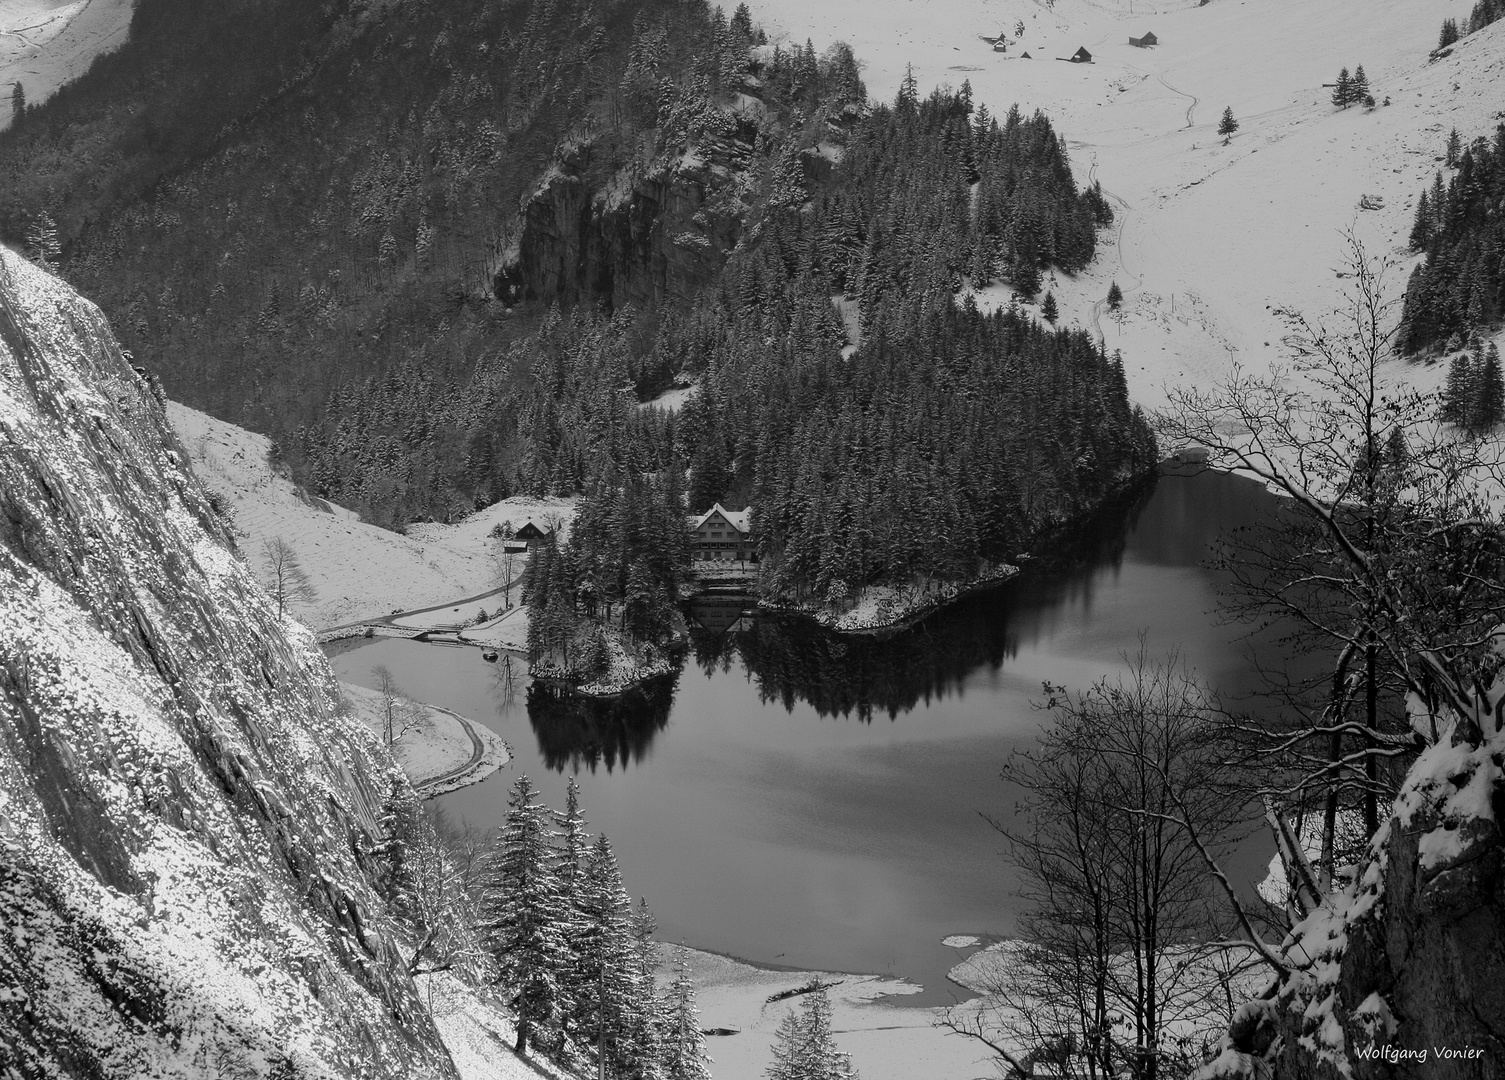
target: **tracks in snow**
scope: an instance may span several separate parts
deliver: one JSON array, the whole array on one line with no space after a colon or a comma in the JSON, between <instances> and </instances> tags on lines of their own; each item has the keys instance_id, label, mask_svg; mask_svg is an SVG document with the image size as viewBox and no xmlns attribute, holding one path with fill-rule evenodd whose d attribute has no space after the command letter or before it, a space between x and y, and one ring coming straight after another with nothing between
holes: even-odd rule
<instances>
[{"instance_id":1,"label":"tracks in snow","mask_svg":"<svg viewBox=\"0 0 1505 1080\"><path fill-rule=\"evenodd\" d=\"M1118 206L1115 225L1115 248L1119 265L1124 274L1133 278L1134 284L1127 288L1121 287L1124 297L1142 288L1143 278L1129 270L1124 258L1123 247L1124 234L1132 208L1121 196L1103 187L1102 192ZM1106 305L1106 297L1094 302L1092 310L1092 322L1094 331L1105 348L1105 336L1101 328L1100 321L1101 312ZM1098 164L1095 150L1087 179L1089 184L1094 182Z\"/></svg>"}]
</instances>

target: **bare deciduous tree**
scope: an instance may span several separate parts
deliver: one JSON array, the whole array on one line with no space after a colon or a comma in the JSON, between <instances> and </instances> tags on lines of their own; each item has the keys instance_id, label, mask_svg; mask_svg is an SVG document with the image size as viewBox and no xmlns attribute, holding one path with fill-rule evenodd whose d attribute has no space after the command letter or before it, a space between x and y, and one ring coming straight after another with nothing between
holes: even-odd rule
<instances>
[{"instance_id":1,"label":"bare deciduous tree","mask_svg":"<svg viewBox=\"0 0 1505 1080\"><path fill-rule=\"evenodd\" d=\"M279 536L265 541L262 546L262 564L266 584L276 602L278 617L282 618L290 602L311 603L317 599L317 593L299 561L293 548Z\"/></svg>"},{"instance_id":2,"label":"bare deciduous tree","mask_svg":"<svg viewBox=\"0 0 1505 1080\"><path fill-rule=\"evenodd\" d=\"M398 685L392 672L384 665L377 665L370 670L376 680L383 720L383 742L389 748L396 745L409 732L420 726L424 717L423 706L408 699Z\"/></svg>"},{"instance_id":3,"label":"bare deciduous tree","mask_svg":"<svg viewBox=\"0 0 1505 1080\"><path fill-rule=\"evenodd\" d=\"M983 1003L953 1009L946 1024L995 1048L1011 1071L1025 1075L1035 1062L1051 1061L1063 1075L1158 1077L1173 1063L1189 1063L1231 1012L1227 982L1251 963L1254 949L1221 942L1207 860L1227 843L1243 810L1243 800L1230 798L1216 739L1219 710L1208 690L1173 657L1152 662L1142 647L1125 676L1077 694L1046 686L1055 720L1032 750L1016 752L1003 774L1023 791L1016 825L989 819L1008 841L1008 856L1023 877L1022 895L1029 905L1018 921L1019 941L989 970ZM1183 826L1195 820L1196 834Z\"/></svg>"},{"instance_id":4,"label":"bare deciduous tree","mask_svg":"<svg viewBox=\"0 0 1505 1080\"><path fill-rule=\"evenodd\" d=\"M1351 793L1369 836L1379 827L1379 808L1395 789L1388 761L1402 759L1456 720L1470 742L1501 721L1486 691L1502 667L1495 645L1505 614L1501 518L1481 493L1501 488L1499 444L1459 438L1435 423L1435 402L1386 374L1394 331L1384 261L1372 259L1350 232L1346 273L1353 280L1343 307L1327 322L1288 312L1293 368L1257 377L1237 368L1221 387L1178 389L1156 422L1162 440L1205 444L1217 464L1250 474L1290 498L1289 527L1256 540L1239 573L1244 616L1293 620L1334 657L1320 697L1299 722L1249 728L1256 751L1283 771L1268 791L1281 810L1302 811L1317 792L1323 828L1317 886L1326 889L1333 879L1338 813ZM1406 715L1403 701L1424 717L1419 724Z\"/></svg>"}]
</instances>

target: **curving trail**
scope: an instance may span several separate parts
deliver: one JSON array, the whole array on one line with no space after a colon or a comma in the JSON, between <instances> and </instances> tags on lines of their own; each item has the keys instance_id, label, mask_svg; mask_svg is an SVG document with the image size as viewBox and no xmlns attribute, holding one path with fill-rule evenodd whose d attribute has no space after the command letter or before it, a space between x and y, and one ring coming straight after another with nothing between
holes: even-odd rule
<instances>
[{"instance_id":1,"label":"curving trail","mask_svg":"<svg viewBox=\"0 0 1505 1080\"><path fill-rule=\"evenodd\" d=\"M1189 98L1191 102L1186 111L1186 122L1182 130L1189 129L1194 126L1193 111L1199 103L1199 98L1178 89L1165 80L1162 74L1157 73L1156 78L1165 88L1182 97Z\"/></svg>"},{"instance_id":2,"label":"curving trail","mask_svg":"<svg viewBox=\"0 0 1505 1080\"><path fill-rule=\"evenodd\" d=\"M472 752L469 760L462 765L426 780L420 785L414 785L420 789L420 794L425 790L459 779L479 766L485 754L485 747L470 721L453 711L430 705L426 707L445 713L459 722L471 740Z\"/></svg>"},{"instance_id":3,"label":"curving trail","mask_svg":"<svg viewBox=\"0 0 1505 1080\"><path fill-rule=\"evenodd\" d=\"M1124 275L1133 280L1133 285L1128 287L1121 284L1120 288L1125 298L1142 287L1143 277L1132 272L1125 262L1123 250L1123 238L1132 209L1131 205L1119 195L1103 187L1102 192L1118 206L1115 215L1115 249L1119 266ZM1092 326L1101 344L1106 342L1100 323L1101 312L1106 305L1106 298L1095 301L1092 310ZM1094 182L1098 164L1095 151L1087 177L1088 185Z\"/></svg>"}]
</instances>

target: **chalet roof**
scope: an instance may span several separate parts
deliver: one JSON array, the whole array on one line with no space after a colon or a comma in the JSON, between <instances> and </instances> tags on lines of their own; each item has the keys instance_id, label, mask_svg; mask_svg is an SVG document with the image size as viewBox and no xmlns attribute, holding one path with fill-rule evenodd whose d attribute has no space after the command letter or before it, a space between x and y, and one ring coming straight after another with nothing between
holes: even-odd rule
<instances>
[{"instance_id":1,"label":"chalet roof","mask_svg":"<svg viewBox=\"0 0 1505 1080\"><path fill-rule=\"evenodd\" d=\"M1090 61L1093 55L1084 47L1080 47L1072 56L1072 60L1077 61Z\"/></svg>"},{"instance_id":2,"label":"chalet roof","mask_svg":"<svg viewBox=\"0 0 1505 1080\"><path fill-rule=\"evenodd\" d=\"M713 516L718 514L725 519L740 532L745 533L750 532L750 525L749 521L750 509L739 511L730 511L726 509L718 502L709 510L693 519L691 530L697 530Z\"/></svg>"}]
</instances>

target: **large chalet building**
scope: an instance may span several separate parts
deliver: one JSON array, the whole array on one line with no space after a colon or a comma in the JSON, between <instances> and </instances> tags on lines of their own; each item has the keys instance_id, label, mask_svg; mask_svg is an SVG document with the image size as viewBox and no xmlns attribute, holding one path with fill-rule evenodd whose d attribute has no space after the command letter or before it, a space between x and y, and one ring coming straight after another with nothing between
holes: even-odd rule
<instances>
[{"instance_id":1,"label":"large chalet building","mask_svg":"<svg viewBox=\"0 0 1505 1080\"><path fill-rule=\"evenodd\" d=\"M692 559L699 561L756 562L756 552L750 529L750 510L728 511L717 502L709 511L690 519L691 546Z\"/></svg>"}]
</instances>

